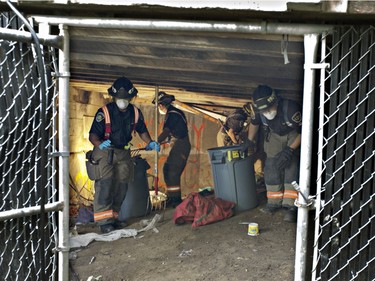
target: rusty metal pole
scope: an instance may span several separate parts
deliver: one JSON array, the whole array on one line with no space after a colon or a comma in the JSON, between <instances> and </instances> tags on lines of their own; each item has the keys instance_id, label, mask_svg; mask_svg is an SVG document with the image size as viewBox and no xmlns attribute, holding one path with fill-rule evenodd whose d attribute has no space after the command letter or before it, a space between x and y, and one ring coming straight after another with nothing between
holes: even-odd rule
<instances>
[{"instance_id":1,"label":"rusty metal pole","mask_svg":"<svg viewBox=\"0 0 375 281\"><path fill-rule=\"evenodd\" d=\"M156 142L158 139L158 132L159 120L158 103L159 103L158 99L159 87L157 86L155 86L155 133L154 138ZM155 150L155 154L154 175L154 189L156 197L158 194L158 185L159 181L158 172L158 159L159 159L158 155L158 151Z\"/></svg>"}]
</instances>

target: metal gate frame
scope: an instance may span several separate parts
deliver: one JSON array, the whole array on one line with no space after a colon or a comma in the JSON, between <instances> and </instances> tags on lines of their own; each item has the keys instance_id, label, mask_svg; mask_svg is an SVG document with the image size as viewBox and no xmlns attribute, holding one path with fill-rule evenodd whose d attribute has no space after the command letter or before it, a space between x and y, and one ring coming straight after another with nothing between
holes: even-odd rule
<instances>
[{"instance_id":1,"label":"metal gate frame","mask_svg":"<svg viewBox=\"0 0 375 281\"><path fill-rule=\"evenodd\" d=\"M69 164L69 133L64 127L57 132L57 116L61 127L65 126L66 111L60 109L57 114L56 100L57 94L55 77L59 79L59 86L64 84L64 78L60 78L58 70L66 66L62 63L57 67L54 48L62 48L62 36L56 36L36 34L32 26L12 4L8 2L12 12L1 14L0 42L3 46L1 53L2 59L0 67L2 88L0 95L2 110L0 117L0 146L1 160L0 167L3 176L1 180L0 229L0 241L2 245L0 252L0 264L4 280L68 280L69 198L68 178ZM66 96L59 94L59 104L63 104L66 110L68 104ZM59 134L59 152L56 140L57 134ZM55 184L59 177L59 189ZM57 167L56 157L60 160Z\"/></svg>"},{"instance_id":2,"label":"metal gate frame","mask_svg":"<svg viewBox=\"0 0 375 281\"><path fill-rule=\"evenodd\" d=\"M58 18L50 17L34 17L41 30L49 30L48 25L60 25L60 36L40 36L44 42L52 39L51 46L59 46L59 70L56 76L58 78L59 98L59 151L54 151L50 156L59 157L59 200L64 210L59 212L59 236L57 249L59 253L59 280L68 280L68 260L67 255L69 251L68 235L69 225L69 177L69 121L63 118L69 115L69 41L68 26L89 26L95 28L105 27L110 28L122 28L158 30L180 30L214 32L239 32L271 34L292 34L305 36L305 72L303 118L303 130L302 145L309 152L303 154L305 158L301 160L301 174L300 181L301 191L298 202L302 204L309 204L309 199L305 195L309 193L311 170L312 118L305 118L313 115L313 101L315 89L315 70L321 68L325 69L327 66L323 59L320 64L315 64L316 53L319 35L333 27L329 26L314 25L270 24L263 22L256 24L246 24L230 23L217 26L208 23L190 22L171 22L114 20ZM295 280L305 280L306 274L305 270L307 229L305 224L297 234L296 249L296 261ZM298 225L302 225L307 222L307 208L300 208L299 212ZM30 40L29 35L18 33L16 37L20 40ZM1 37L13 37L2 30ZM317 200L316 205L320 206L321 202ZM233 24L238 28L233 30ZM372 171L372 180L374 175Z\"/></svg>"}]
</instances>

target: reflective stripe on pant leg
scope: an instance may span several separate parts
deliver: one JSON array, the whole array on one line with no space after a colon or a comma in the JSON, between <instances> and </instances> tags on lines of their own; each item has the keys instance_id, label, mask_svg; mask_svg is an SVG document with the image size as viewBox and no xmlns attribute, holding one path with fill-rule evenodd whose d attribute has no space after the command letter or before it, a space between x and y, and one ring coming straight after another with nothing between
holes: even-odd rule
<instances>
[{"instance_id":1,"label":"reflective stripe on pant leg","mask_svg":"<svg viewBox=\"0 0 375 281\"><path fill-rule=\"evenodd\" d=\"M105 224L112 220L114 218L114 214L112 210L108 210L106 211L94 213L94 221L100 224Z\"/></svg>"},{"instance_id":2,"label":"reflective stripe on pant leg","mask_svg":"<svg viewBox=\"0 0 375 281\"><path fill-rule=\"evenodd\" d=\"M280 136L271 131L269 134L269 139L264 144L264 148L267 158L265 162L264 173L264 177L267 190L267 198L269 204L273 204L282 205L284 196L283 173L277 169L275 164L276 160L275 156L287 145L288 136Z\"/></svg>"},{"instance_id":3,"label":"reflective stripe on pant leg","mask_svg":"<svg viewBox=\"0 0 375 281\"><path fill-rule=\"evenodd\" d=\"M279 205L281 205L283 198L284 195L282 191L270 191L273 189L279 189L279 186L267 186L267 194L268 204Z\"/></svg>"},{"instance_id":4,"label":"reflective stripe on pant leg","mask_svg":"<svg viewBox=\"0 0 375 281\"><path fill-rule=\"evenodd\" d=\"M174 197L174 198L178 197L176 198L181 198L181 187L179 186L167 186L167 189L166 187L168 197L170 198Z\"/></svg>"},{"instance_id":5,"label":"reflective stripe on pant leg","mask_svg":"<svg viewBox=\"0 0 375 281\"><path fill-rule=\"evenodd\" d=\"M284 189L283 205L286 206L294 206L294 203L298 196L298 194L296 190L294 190L293 186L290 184L284 184L285 190Z\"/></svg>"},{"instance_id":6,"label":"reflective stripe on pant leg","mask_svg":"<svg viewBox=\"0 0 375 281\"><path fill-rule=\"evenodd\" d=\"M103 179L95 182L95 191L94 202L93 207L94 205L94 221L101 225L112 222L113 220L112 200L111 187L112 183L112 179Z\"/></svg>"}]
</instances>

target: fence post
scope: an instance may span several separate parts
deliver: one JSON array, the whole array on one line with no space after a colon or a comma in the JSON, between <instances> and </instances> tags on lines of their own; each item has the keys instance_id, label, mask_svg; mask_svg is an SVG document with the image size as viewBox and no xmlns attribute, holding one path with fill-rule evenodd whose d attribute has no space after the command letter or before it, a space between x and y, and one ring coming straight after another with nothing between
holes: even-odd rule
<instances>
[{"instance_id":1,"label":"fence post","mask_svg":"<svg viewBox=\"0 0 375 281\"><path fill-rule=\"evenodd\" d=\"M59 81L58 85L59 89L59 132L59 148L60 152L59 163L59 199L64 202L64 210L59 212L59 225L58 229L59 237L59 243L58 272L59 280L65 281L69 281L69 153L70 149L69 138L69 82L70 75L69 70L69 40L70 40L67 25L59 25L60 33L64 38L63 49L59 51L59 70L58 77Z\"/></svg>"},{"instance_id":2,"label":"fence post","mask_svg":"<svg viewBox=\"0 0 375 281\"><path fill-rule=\"evenodd\" d=\"M307 198L310 193L311 160L312 148L313 122L315 79L314 61L316 57L318 42L318 34L306 34L304 37L304 49L305 58L304 77L303 100L302 122L301 145L301 151L305 152L301 154L299 184L301 191L304 196L299 195L298 201L306 204L304 197ZM295 274L295 281L304 281L306 274L307 237L308 229L308 208L298 208L296 243Z\"/></svg>"}]
</instances>

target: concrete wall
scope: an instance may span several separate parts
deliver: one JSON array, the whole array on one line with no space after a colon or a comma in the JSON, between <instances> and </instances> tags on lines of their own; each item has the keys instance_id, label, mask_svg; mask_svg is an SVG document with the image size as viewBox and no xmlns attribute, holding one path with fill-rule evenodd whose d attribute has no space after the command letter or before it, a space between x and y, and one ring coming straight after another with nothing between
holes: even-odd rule
<instances>
[{"instance_id":1,"label":"concrete wall","mask_svg":"<svg viewBox=\"0 0 375 281\"><path fill-rule=\"evenodd\" d=\"M90 129L93 118L98 108L111 101L110 96L95 92L82 91L75 88L70 88L70 152L71 202L72 206L79 204L89 205L93 199L94 189L94 182L88 179L85 166L85 153L93 148L88 139L88 133ZM218 130L218 126L205 119L200 116L186 113L188 124L189 134L192 147L191 153L181 181L182 193L185 196L191 192L196 191L200 188L209 187L213 187L213 181L211 167L208 156L207 149L211 148L216 146L216 134ZM154 138L155 132L154 109L151 105L139 104L135 101L135 105L139 107L144 115L147 126L152 137ZM160 181L159 185L163 188L165 185L162 173L162 168L170 149L164 145L159 156L158 166ZM147 172L152 176L154 173L155 152L151 152L141 151L141 156L147 160L151 167ZM145 147L145 142L144 144L136 134L132 142L135 148ZM150 186L151 188L152 177L150 175ZM160 122L164 117L160 116Z\"/></svg>"}]
</instances>

